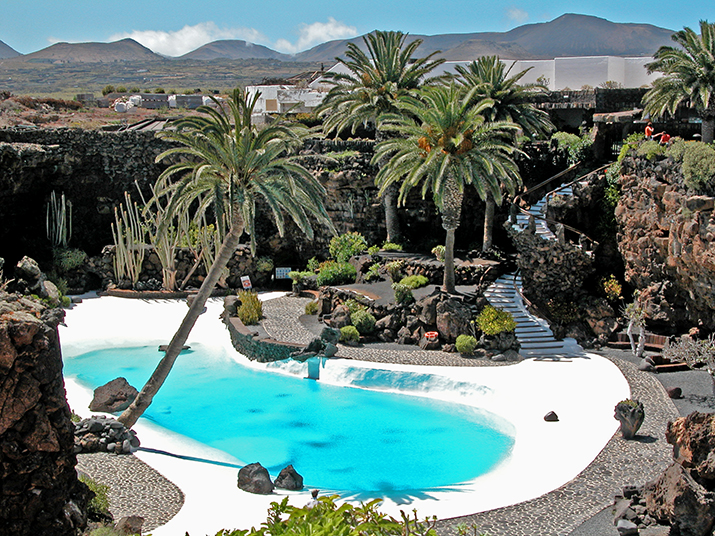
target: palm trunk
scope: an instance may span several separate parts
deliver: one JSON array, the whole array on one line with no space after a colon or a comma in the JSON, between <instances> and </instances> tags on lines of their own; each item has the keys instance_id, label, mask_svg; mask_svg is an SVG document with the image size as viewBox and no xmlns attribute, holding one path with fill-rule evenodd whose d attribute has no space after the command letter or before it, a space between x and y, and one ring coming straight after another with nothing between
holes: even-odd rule
<instances>
[{"instance_id":1,"label":"palm trunk","mask_svg":"<svg viewBox=\"0 0 715 536\"><path fill-rule=\"evenodd\" d=\"M701 133L701 141L705 143L711 143L714 141L715 133L715 116L708 116L702 118Z\"/></svg>"},{"instance_id":2,"label":"palm trunk","mask_svg":"<svg viewBox=\"0 0 715 536\"><path fill-rule=\"evenodd\" d=\"M454 254L455 229L447 229L445 243L445 253L444 270L443 285L442 289L449 294L455 294L455 277Z\"/></svg>"},{"instance_id":3,"label":"palm trunk","mask_svg":"<svg viewBox=\"0 0 715 536\"><path fill-rule=\"evenodd\" d=\"M484 226L483 239L482 252L486 252L492 247L495 211L496 204L490 192L487 192L485 203L485 209Z\"/></svg>"},{"instance_id":4,"label":"palm trunk","mask_svg":"<svg viewBox=\"0 0 715 536\"><path fill-rule=\"evenodd\" d=\"M164 355L151 376L130 406L117 419L128 428L132 427L149 406L166 379L199 316L202 312L224 269L237 247L243 228L238 209L235 209L233 225L223 242L218 254L180 326L174 335Z\"/></svg>"},{"instance_id":5,"label":"palm trunk","mask_svg":"<svg viewBox=\"0 0 715 536\"><path fill-rule=\"evenodd\" d=\"M385 213L385 219L387 235L387 241L402 244L402 238L400 226L397 209L398 191L398 185L393 183L386 190L383 196L383 205Z\"/></svg>"}]
</instances>

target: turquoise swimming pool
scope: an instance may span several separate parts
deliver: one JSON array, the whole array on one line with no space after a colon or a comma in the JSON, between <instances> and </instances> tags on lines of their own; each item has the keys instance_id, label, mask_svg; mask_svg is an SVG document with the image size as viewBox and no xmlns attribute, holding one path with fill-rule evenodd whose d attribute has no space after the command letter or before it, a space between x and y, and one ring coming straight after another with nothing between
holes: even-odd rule
<instances>
[{"instance_id":1,"label":"turquoise swimming pool","mask_svg":"<svg viewBox=\"0 0 715 536\"><path fill-rule=\"evenodd\" d=\"M167 380L144 416L161 426L228 453L244 463L260 462L274 475L290 463L305 477L305 486L352 493L422 490L450 486L473 479L491 470L509 455L515 439L496 425L497 418L472 407L401 394L333 385L278 373L248 368L234 361L222 350L194 345L193 349L182 353ZM154 346L104 349L66 358L64 372L92 389L122 375L139 389L152 372L161 355Z\"/></svg>"}]
</instances>

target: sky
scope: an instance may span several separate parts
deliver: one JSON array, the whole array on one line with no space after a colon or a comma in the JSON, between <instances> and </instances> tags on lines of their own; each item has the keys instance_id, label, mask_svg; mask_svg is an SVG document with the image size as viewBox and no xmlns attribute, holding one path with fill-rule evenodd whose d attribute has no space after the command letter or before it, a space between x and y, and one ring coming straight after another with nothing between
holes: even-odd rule
<instances>
[{"instance_id":1,"label":"sky","mask_svg":"<svg viewBox=\"0 0 715 536\"><path fill-rule=\"evenodd\" d=\"M616 0L452 0L315 0L290 1L201 0L148 0L137 2L94 0L0 0L0 40L20 53L27 54L59 42L110 42L129 37L158 53L170 56L179 56L212 41L224 39L239 39L263 45L284 53L300 52L323 42L363 35L373 30L399 30L406 33L427 35L492 31L503 32L525 24L551 21L565 13L593 15L615 22L645 23L673 30L687 26L697 30L700 19L715 23L715 0L654 0L648 1Z\"/></svg>"}]
</instances>

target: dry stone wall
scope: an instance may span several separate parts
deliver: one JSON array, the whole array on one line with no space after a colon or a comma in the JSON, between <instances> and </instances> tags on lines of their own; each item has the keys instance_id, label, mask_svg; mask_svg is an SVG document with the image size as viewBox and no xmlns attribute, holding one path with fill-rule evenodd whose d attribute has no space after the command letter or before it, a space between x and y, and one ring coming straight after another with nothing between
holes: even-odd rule
<instances>
[{"instance_id":1,"label":"dry stone wall","mask_svg":"<svg viewBox=\"0 0 715 536\"><path fill-rule=\"evenodd\" d=\"M74 428L65 396L62 374L62 365L57 326L64 316L61 309L48 309L31 299L0 292L0 483L0 533L16 536L33 536L41 534L51 536L73 535L86 524L86 506L88 499L88 490L77 478L73 436Z\"/></svg>"},{"instance_id":2,"label":"dry stone wall","mask_svg":"<svg viewBox=\"0 0 715 536\"><path fill-rule=\"evenodd\" d=\"M623 162L620 183L622 195L616 210L616 217L619 224L618 245L624 261L626 281L640 292L640 299L645 305L648 321L655 327L671 331L686 330L690 327L700 325L709 331L715 328L715 198L687 191L683 181L680 165L669 158L651 160L627 157Z\"/></svg>"}]
</instances>

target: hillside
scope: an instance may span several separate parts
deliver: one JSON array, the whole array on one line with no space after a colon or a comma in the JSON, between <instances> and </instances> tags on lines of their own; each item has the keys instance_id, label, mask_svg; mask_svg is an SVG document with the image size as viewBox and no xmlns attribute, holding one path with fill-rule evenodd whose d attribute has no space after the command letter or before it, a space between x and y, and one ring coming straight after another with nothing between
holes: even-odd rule
<instances>
[{"instance_id":1,"label":"hillside","mask_svg":"<svg viewBox=\"0 0 715 536\"><path fill-rule=\"evenodd\" d=\"M209 43L193 51L179 57L179 59L201 60L222 59L277 59L283 61L290 61L290 56L277 52L267 47L251 43L241 40L222 40Z\"/></svg>"},{"instance_id":2,"label":"hillside","mask_svg":"<svg viewBox=\"0 0 715 536\"><path fill-rule=\"evenodd\" d=\"M162 56L158 55L134 40L129 38L110 43L92 42L88 43L57 43L39 51L19 57L15 61L47 63L104 63L120 61L152 61L163 60Z\"/></svg>"},{"instance_id":3,"label":"hillside","mask_svg":"<svg viewBox=\"0 0 715 536\"><path fill-rule=\"evenodd\" d=\"M20 55L19 53L6 44L0 40L0 59L12 58Z\"/></svg>"}]
</instances>

